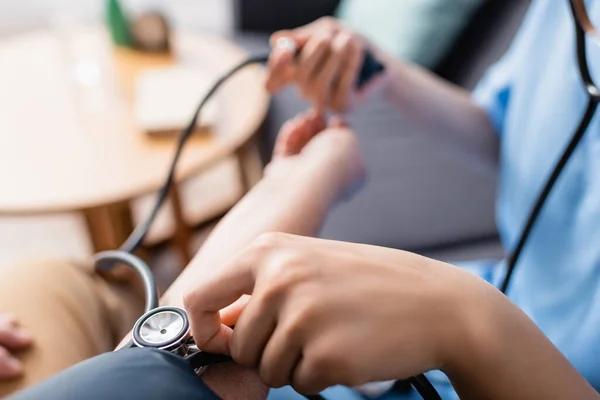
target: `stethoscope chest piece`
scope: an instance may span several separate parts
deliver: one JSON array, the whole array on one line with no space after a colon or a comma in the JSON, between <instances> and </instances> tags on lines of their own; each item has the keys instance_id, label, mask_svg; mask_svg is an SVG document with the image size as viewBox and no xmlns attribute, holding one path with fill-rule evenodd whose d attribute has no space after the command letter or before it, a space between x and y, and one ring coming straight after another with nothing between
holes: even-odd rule
<instances>
[{"instance_id":1,"label":"stethoscope chest piece","mask_svg":"<svg viewBox=\"0 0 600 400\"><path fill-rule=\"evenodd\" d=\"M188 352L187 343L190 338L190 326L187 314L183 309L176 307L159 307L143 315L136 323L133 330L133 342L137 347L148 348L154 348L167 351L180 353L180 355L184 355Z\"/></svg>"}]
</instances>

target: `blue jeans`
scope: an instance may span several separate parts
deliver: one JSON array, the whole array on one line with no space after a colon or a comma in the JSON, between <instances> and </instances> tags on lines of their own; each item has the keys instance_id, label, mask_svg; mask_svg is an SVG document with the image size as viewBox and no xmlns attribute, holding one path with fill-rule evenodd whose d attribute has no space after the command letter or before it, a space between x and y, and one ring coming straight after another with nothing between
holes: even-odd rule
<instances>
[{"instance_id":1,"label":"blue jeans","mask_svg":"<svg viewBox=\"0 0 600 400\"><path fill-rule=\"evenodd\" d=\"M9 400L30 400L49 399L72 400L129 400L133 399L156 400L218 400L217 396L194 374L190 366L181 358L166 352L156 350L135 348L104 354L78 364L31 388L27 389L12 396Z\"/></svg>"}]
</instances>

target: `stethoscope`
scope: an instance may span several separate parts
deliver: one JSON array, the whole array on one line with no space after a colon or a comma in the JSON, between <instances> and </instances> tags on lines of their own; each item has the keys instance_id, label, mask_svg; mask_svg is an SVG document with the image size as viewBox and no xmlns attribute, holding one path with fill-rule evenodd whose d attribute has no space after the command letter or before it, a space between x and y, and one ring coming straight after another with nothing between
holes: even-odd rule
<instances>
[{"instance_id":1,"label":"stethoscope","mask_svg":"<svg viewBox=\"0 0 600 400\"><path fill-rule=\"evenodd\" d=\"M175 170L185 144L195 129L200 112L208 101L227 80L239 71L250 65L267 63L269 54L249 58L233 68L219 79L215 83L199 104L189 124L179 135L176 150L164 184L158 194L154 207L146 219L133 232L119 250L98 253L95 257L96 268L101 271L109 270L117 263L125 264L134 270L142 278L146 295L145 312L135 324L132 333L132 339L125 347L148 348L171 352L183 358L199 376L212 364L233 361L229 356L211 354L199 350L191 335L189 318L185 310L177 307L159 307L158 292L154 278L147 264L133 254L141 245L167 196L174 180ZM570 6L575 24L578 68L588 97L587 107L571 140L553 169L531 210L515 248L508 256L506 274L500 288L503 293L507 292L517 263L544 206L557 181L588 128L600 101L600 91L590 75L586 51L586 35L593 36L599 44L599 36L588 16L583 1L570 0ZM367 51L356 87L360 87L376 75L384 72L384 67ZM423 374L407 380L425 400L436 400L441 398L435 389ZM295 51L295 42L285 41L279 44ZM308 399L324 399L319 395L307 396ZM398 384L393 387L403 387L406 385Z\"/></svg>"}]
</instances>

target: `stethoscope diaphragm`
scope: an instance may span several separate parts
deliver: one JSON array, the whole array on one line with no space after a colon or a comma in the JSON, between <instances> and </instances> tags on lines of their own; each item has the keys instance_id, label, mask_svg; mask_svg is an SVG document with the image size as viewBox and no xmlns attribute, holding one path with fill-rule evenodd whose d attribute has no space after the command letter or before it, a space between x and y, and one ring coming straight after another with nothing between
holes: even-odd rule
<instances>
[{"instance_id":1,"label":"stethoscope diaphragm","mask_svg":"<svg viewBox=\"0 0 600 400\"><path fill-rule=\"evenodd\" d=\"M190 336L190 326L187 314L183 309L176 307L159 307L143 315L135 324L132 335L134 344L138 347L147 348L154 348L162 350L173 351L186 344Z\"/></svg>"}]
</instances>

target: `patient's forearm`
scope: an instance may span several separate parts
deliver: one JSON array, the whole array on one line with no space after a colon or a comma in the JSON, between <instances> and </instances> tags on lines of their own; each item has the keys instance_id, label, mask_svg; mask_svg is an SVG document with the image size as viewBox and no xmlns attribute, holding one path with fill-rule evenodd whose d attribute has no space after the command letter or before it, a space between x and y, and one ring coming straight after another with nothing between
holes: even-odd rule
<instances>
[{"instance_id":1,"label":"patient's forearm","mask_svg":"<svg viewBox=\"0 0 600 400\"><path fill-rule=\"evenodd\" d=\"M198 270L204 268L220 268L236 253L241 250L260 234L272 231L293 233L303 235L314 235L323 221L329 207L336 199L339 193L338 173L318 159L308 160L299 155L277 162L269 168L268 175L239 202L217 226L192 262L184 271L161 299L161 304L181 306L183 292ZM256 372L236 365L224 365L210 368L203 377L206 383L223 399L262 399L266 397L267 389Z\"/></svg>"},{"instance_id":2,"label":"patient's forearm","mask_svg":"<svg viewBox=\"0 0 600 400\"><path fill-rule=\"evenodd\" d=\"M219 268L260 234L273 231L297 234L307 236L316 234L325 217L328 210L339 194L338 172L329 168L318 159L306 160L299 156L287 158L270 167L268 175L239 202L217 226L192 262L169 289L163 299L165 304L182 305L182 292L187 288L186 282L192 278L198 269L207 268Z\"/></svg>"}]
</instances>

